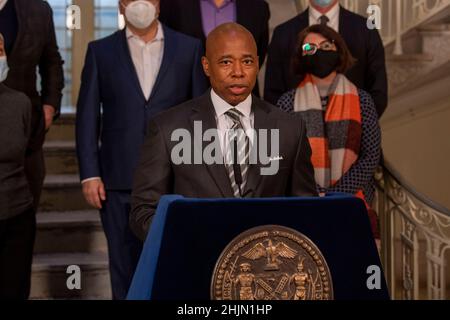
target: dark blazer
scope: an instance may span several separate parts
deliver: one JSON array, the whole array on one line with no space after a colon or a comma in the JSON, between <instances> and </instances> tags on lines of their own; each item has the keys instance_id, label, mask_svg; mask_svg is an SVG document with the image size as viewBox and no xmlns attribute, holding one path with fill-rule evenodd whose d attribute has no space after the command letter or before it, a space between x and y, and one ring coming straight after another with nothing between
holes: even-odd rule
<instances>
[{"instance_id":1,"label":"dark blazer","mask_svg":"<svg viewBox=\"0 0 450 320\"><path fill-rule=\"evenodd\" d=\"M8 219L23 213L33 205L33 198L25 175L24 164L27 146L29 142L31 127L31 103L28 97L22 93L11 89L0 83L0 189L0 221Z\"/></svg>"},{"instance_id":2,"label":"dark blazer","mask_svg":"<svg viewBox=\"0 0 450 320\"><path fill-rule=\"evenodd\" d=\"M206 38L203 29L201 11L200 0L163 0L160 4L160 20L175 30L192 36L202 40L205 46ZM266 56L269 39L269 26L270 12L269 5L263 0L236 0L236 22L242 25L250 31L253 35L257 44L260 67L262 66ZM255 86L255 93L258 93L258 86Z\"/></svg>"},{"instance_id":3,"label":"dark blazer","mask_svg":"<svg viewBox=\"0 0 450 320\"><path fill-rule=\"evenodd\" d=\"M38 0L14 0L15 3L19 27L17 37L12 50L8 57L8 64L10 68L5 84L11 88L24 93L29 97L33 105L32 116L32 136L37 137L34 141L33 145L29 145L31 149L41 149L45 135L45 125L42 107L43 104L49 104L56 108L56 115L59 115L62 95L62 90L64 86L63 62L59 53L56 41L52 10L46 1ZM39 72L42 79L42 88L40 94L37 90L36 83L36 67L39 66Z\"/></svg>"},{"instance_id":4,"label":"dark blazer","mask_svg":"<svg viewBox=\"0 0 450 320\"><path fill-rule=\"evenodd\" d=\"M108 190L131 190L132 173L137 161L139 149L144 140L148 121L160 112L204 93L207 88L207 82L200 64L202 48L200 41L174 31L164 26L164 54L158 75L150 97L144 97L129 50L125 30L119 31L108 37L90 43L88 47L77 107L76 130L77 152L79 163L81 180L93 177L101 177Z\"/></svg>"},{"instance_id":5,"label":"dark blazer","mask_svg":"<svg viewBox=\"0 0 450 320\"><path fill-rule=\"evenodd\" d=\"M132 196L132 210L130 214L130 226L137 236L144 240L146 236L160 197L166 194L179 194L187 197L198 198L234 198L227 172L223 164L188 164L174 165L171 160L171 151L178 142L170 140L172 132L177 129L186 129L193 137L194 121L201 121L203 132L216 127L215 113L209 91L201 97L183 104L159 115L150 122L148 135L142 148L139 163L134 176ZM310 161L311 151L302 120L298 117L290 115L267 103L253 96L252 109L254 113L254 129L280 129L280 140L279 155L283 158L279 164L279 170L277 174L270 176L262 176L260 172L261 164L250 165L246 187L243 192L246 197L313 196L317 195L314 170ZM203 150L209 142L204 142Z\"/></svg>"},{"instance_id":6,"label":"dark blazer","mask_svg":"<svg viewBox=\"0 0 450 320\"><path fill-rule=\"evenodd\" d=\"M375 102L379 118L387 107L388 92L384 47L377 29L369 30L366 25L367 19L340 7L339 32L346 42L353 56L357 59L357 63L345 75L358 87L370 93ZM265 81L265 92L264 99L276 105L280 96L299 85L299 78L293 75L292 60L296 51L297 34L309 25L309 13L308 9L299 15L277 27L274 33L269 49Z\"/></svg>"}]
</instances>

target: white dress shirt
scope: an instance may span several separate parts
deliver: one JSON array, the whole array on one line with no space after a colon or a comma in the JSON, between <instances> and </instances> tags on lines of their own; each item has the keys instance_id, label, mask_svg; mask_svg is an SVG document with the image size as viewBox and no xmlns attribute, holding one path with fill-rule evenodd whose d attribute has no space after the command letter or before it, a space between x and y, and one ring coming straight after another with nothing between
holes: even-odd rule
<instances>
[{"instance_id":1,"label":"white dress shirt","mask_svg":"<svg viewBox=\"0 0 450 320\"><path fill-rule=\"evenodd\" d=\"M325 15L326 15L330 21L326 24L337 32L339 32L339 20L340 6L338 1ZM323 14L318 11L310 5L309 8L309 25L320 24L320 18Z\"/></svg>"},{"instance_id":2,"label":"white dress shirt","mask_svg":"<svg viewBox=\"0 0 450 320\"><path fill-rule=\"evenodd\" d=\"M164 52L164 38L163 29L160 23L158 21L158 29L155 37L151 42L146 43L137 36L135 35L127 28L126 33L127 40L131 56L139 81L144 96L148 99L150 96L160 69ZM81 181L82 184L89 181L102 179L99 177L92 177Z\"/></svg>"},{"instance_id":3,"label":"white dress shirt","mask_svg":"<svg viewBox=\"0 0 450 320\"><path fill-rule=\"evenodd\" d=\"M132 33L127 27L126 30L126 35L131 57L137 73L142 91L147 99L149 98L153 88L160 69L164 51L164 38L163 29L160 23L158 21L158 29L155 37L151 42L146 43L137 36Z\"/></svg>"},{"instance_id":4,"label":"white dress shirt","mask_svg":"<svg viewBox=\"0 0 450 320\"><path fill-rule=\"evenodd\" d=\"M226 136L227 130L232 128L233 122L225 113L234 107L226 102L211 89L211 98L215 111L215 116L220 143L222 154L224 157L227 151L226 148L227 145L226 140ZM235 107L238 110L244 115L241 118L241 122L243 127L246 132L254 128L254 115L251 109L252 103L252 95L250 94L246 99ZM253 145L253 135L249 134L248 135L251 145Z\"/></svg>"},{"instance_id":5,"label":"white dress shirt","mask_svg":"<svg viewBox=\"0 0 450 320\"><path fill-rule=\"evenodd\" d=\"M3 8L6 4L8 0L0 0L0 10L4 9Z\"/></svg>"}]
</instances>

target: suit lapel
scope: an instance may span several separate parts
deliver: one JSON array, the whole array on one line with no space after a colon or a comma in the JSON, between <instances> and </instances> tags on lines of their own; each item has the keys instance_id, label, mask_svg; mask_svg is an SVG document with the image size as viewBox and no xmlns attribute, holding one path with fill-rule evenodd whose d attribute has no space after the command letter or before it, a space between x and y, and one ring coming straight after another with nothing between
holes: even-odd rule
<instances>
[{"instance_id":1,"label":"suit lapel","mask_svg":"<svg viewBox=\"0 0 450 320\"><path fill-rule=\"evenodd\" d=\"M171 66L175 55L178 49L176 39L174 39L174 35L172 31L163 25L161 24L163 28L164 36L164 50L161 65L150 96L151 100L157 92L159 87L160 87L169 67Z\"/></svg>"},{"instance_id":2,"label":"suit lapel","mask_svg":"<svg viewBox=\"0 0 450 320\"><path fill-rule=\"evenodd\" d=\"M252 108L254 115L254 128L257 135L261 129L266 129L269 136L267 150L268 154L271 154L270 143L270 132L269 130L277 128L277 120L270 117L270 109L257 98L253 97L253 101ZM249 168L247 182L244 193L245 197L254 197L258 186L262 180L261 169L262 166L258 158L257 164L251 164ZM257 151L259 152L259 145L253 147L258 147ZM258 136L258 144L260 142Z\"/></svg>"},{"instance_id":3,"label":"suit lapel","mask_svg":"<svg viewBox=\"0 0 450 320\"><path fill-rule=\"evenodd\" d=\"M119 48L118 52L120 60L122 64L125 68L128 74L129 79L131 79L133 83L133 87L137 90L137 93L143 98L141 99L147 100L145 97L141 87L137 73L131 57L130 51L127 40L125 29L116 33L116 37L118 44L117 48Z\"/></svg>"},{"instance_id":4,"label":"suit lapel","mask_svg":"<svg viewBox=\"0 0 450 320\"><path fill-rule=\"evenodd\" d=\"M206 94L198 101L200 101L199 105L193 108L194 113L191 117L191 122L192 129L191 133L195 132L194 131L194 121L201 121L202 125L203 134L206 130L211 129L216 129L217 125L214 114L214 107L211 100L210 95L210 90L208 90ZM229 178L224 164L218 164L206 165L203 160L204 165L209 173L212 177L220 191L223 197L228 197L226 198L234 197L233 192ZM209 142L202 142L202 153L205 148ZM223 160L222 154L220 156Z\"/></svg>"}]
</instances>

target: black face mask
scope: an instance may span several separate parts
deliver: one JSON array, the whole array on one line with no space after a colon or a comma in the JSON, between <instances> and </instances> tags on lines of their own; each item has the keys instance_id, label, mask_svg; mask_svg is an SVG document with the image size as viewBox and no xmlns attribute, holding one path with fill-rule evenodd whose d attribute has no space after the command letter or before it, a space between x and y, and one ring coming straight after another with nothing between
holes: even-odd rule
<instances>
[{"instance_id":1,"label":"black face mask","mask_svg":"<svg viewBox=\"0 0 450 320\"><path fill-rule=\"evenodd\" d=\"M306 60L306 72L310 73L319 78L324 78L331 74L336 68L339 62L340 57L338 52L334 51L325 51L320 49L313 55L308 55L303 58Z\"/></svg>"}]
</instances>

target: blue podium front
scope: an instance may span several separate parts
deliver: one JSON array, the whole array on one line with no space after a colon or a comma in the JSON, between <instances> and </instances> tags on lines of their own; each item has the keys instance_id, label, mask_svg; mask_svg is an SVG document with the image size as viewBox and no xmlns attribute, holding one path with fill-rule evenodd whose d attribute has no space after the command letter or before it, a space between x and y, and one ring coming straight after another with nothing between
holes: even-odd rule
<instances>
[{"instance_id":1,"label":"blue podium front","mask_svg":"<svg viewBox=\"0 0 450 320\"><path fill-rule=\"evenodd\" d=\"M348 195L334 194L323 198L277 198L255 199L190 199L174 195L162 197L153 221L128 294L128 299L137 300L211 300L211 281L217 262L223 251L237 236L255 227L273 225L285 227L295 230L310 239L323 255L331 274L333 293L333 298L337 300L358 300L389 299L386 283L382 271L379 278L380 287L372 287L367 283L372 274L367 270L382 270L380 260L372 234L369 219L363 201Z\"/></svg>"}]
</instances>

